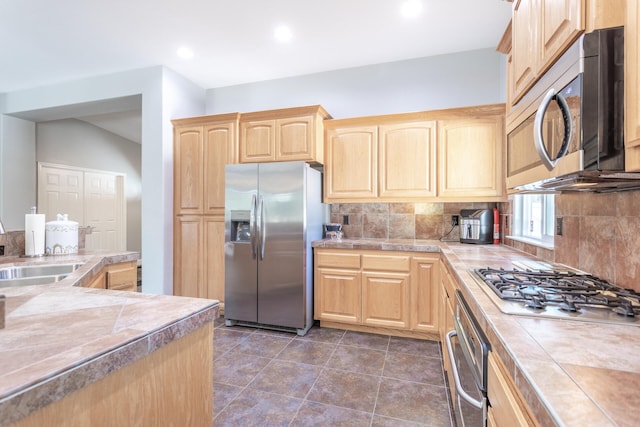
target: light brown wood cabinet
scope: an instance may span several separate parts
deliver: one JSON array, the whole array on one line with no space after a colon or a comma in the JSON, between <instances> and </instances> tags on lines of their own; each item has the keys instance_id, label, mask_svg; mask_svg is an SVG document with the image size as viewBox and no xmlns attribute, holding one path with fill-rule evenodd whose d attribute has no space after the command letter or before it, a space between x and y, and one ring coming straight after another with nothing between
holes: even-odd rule
<instances>
[{"instance_id":1,"label":"light brown wood cabinet","mask_svg":"<svg viewBox=\"0 0 640 427\"><path fill-rule=\"evenodd\" d=\"M119 290L137 292L137 261L130 261L128 262L118 263L105 266L93 280L84 287L102 289Z\"/></svg>"},{"instance_id":2,"label":"light brown wood cabinet","mask_svg":"<svg viewBox=\"0 0 640 427\"><path fill-rule=\"evenodd\" d=\"M538 425L529 408L503 363L494 352L489 352L487 372L488 377L487 382L488 398L489 402L488 415L488 426L512 426L516 427L534 426Z\"/></svg>"},{"instance_id":3,"label":"light brown wood cabinet","mask_svg":"<svg viewBox=\"0 0 640 427\"><path fill-rule=\"evenodd\" d=\"M507 92L511 95L508 99L510 105L517 103L535 83L582 33L598 29L623 25L625 0L515 0L513 4L512 23L512 53L508 72L512 74L508 79L510 86Z\"/></svg>"},{"instance_id":4,"label":"light brown wood cabinet","mask_svg":"<svg viewBox=\"0 0 640 427\"><path fill-rule=\"evenodd\" d=\"M450 397L455 396L455 386L448 348L446 344L446 334L455 329L454 322L455 291L457 288L457 283L444 263L441 259L440 264L440 314L439 325L440 339L443 355L443 364L446 376L447 376L450 389Z\"/></svg>"},{"instance_id":5,"label":"light brown wood cabinet","mask_svg":"<svg viewBox=\"0 0 640 427\"><path fill-rule=\"evenodd\" d=\"M624 114L625 118L625 166L627 171L640 171L640 32L640 8L637 0L628 0L626 8L625 35L625 110Z\"/></svg>"},{"instance_id":6,"label":"light brown wood cabinet","mask_svg":"<svg viewBox=\"0 0 640 427\"><path fill-rule=\"evenodd\" d=\"M326 153L324 202L329 203L372 202L457 201L495 201L504 199L504 188L502 148L504 139L504 104L492 105L412 113L325 121L326 135Z\"/></svg>"},{"instance_id":7,"label":"light brown wood cabinet","mask_svg":"<svg viewBox=\"0 0 640 427\"><path fill-rule=\"evenodd\" d=\"M407 201L436 196L435 184L436 122L432 120L416 120L415 116L394 115L390 116L329 121L325 123L326 131L325 202L371 201Z\"/></svg>"},{"instance_id":8,"label":"light brown wood cabinet","mask_svg":"<svg viewBox=\"0 0 640 427\"><path fill-rule=\"evenodd\" d=\"M502 198L505 193L503 166L503 144L505 132L504 123L504 111L486 115L480 115L475 117L444 120L438 122L438 196L442 199L457 200L467 198L481 200L485 198L496 200Z\"/></svg>"},{"instance_id":9,"label":"light brown wood cabinet","mask_svg":"<svg viewBox=\"0 0 640 427\"><path fill-rule=\"evenodd\" d=\"M242 114L240 121L240 143L239 158L241 163L292 161L305 161L311 163L324 164L323 134L324 135L323 121L331 116L320 106L316 106L300 107Z\"/></svg>"},{"instance_id":10,"label":"light brown wood cabinet","mask_svg":"<svg viewBox=\"0 0 640 427\"><path fill-rule=\"evenodd\" d=\"M383 332L389 334L432 338L437 336L438 326L437 293L437 274L439 254L420 256L414 253L390 251L365 251L342 249L330 249L316 248L314 262L314 316L324 327L339 327L374 332Z\"/></svg>"},{"instance_id":11,"label":"light brown wood cabinet","mask_svg":"<svg viewBox=\"0 0 640 427\"><path fill-rule=\"evenodd\" d=\"M225 165L238 162L238 130L240 117L238 113L197 117L172 121L174 128L174 295L218 299L224 307L224 213L225 191Z\"/></svg>"}]
</instances>

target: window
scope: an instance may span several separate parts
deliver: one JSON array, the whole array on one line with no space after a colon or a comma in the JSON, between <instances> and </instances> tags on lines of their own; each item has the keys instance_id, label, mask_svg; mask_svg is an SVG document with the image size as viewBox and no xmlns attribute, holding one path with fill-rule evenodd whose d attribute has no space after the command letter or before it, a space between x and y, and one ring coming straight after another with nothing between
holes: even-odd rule
<instances>
[{"instance_id":1,"label":"window","mask_svg":"<svg viewBox=\"0 0 640 427\"><path fill-rule=\"evenodd\" d=\"M545 246L553 246L554 226L554 194L519 194L515 196L513 204L513 223L512 225L513 237L525 240Z\"/></svg>"}]
</instances>

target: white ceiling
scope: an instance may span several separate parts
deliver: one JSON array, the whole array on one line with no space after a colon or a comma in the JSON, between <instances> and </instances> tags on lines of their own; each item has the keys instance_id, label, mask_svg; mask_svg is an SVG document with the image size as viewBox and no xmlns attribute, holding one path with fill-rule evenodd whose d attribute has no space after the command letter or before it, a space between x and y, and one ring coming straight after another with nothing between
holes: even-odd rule
<instances>
[{"instance_id":1,"label":"white ceiling","mask_svg":"<svg viewBox=\"0 0 640 427\"><path fill-rule=\"evenodd\" d=\"M165 65L206 89L353 67L470 50L496 47L510 19L512 3L501 0L422 0L422 14L412 19L404 18L399 11L404 0L146 0L0 0L0 93L41 86L98 75L157 65ZM273 36L275 26L287 24L293 32L292 41L278 43ZM180 59L175 52L183 44L194 50L194 57L188 60Z\"/></svg>"}]
</instances>

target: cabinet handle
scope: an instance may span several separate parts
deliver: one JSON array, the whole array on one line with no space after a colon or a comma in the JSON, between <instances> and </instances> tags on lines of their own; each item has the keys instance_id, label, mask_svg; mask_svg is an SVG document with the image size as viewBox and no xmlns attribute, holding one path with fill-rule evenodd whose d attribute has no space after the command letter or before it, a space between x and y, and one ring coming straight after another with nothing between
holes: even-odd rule
<instances>
[{"instance_id":1,"label":"cabinet handle","mask_svg":"<svg viewBox=\"0 0 640 427\"><path fill-rule=\"evenodd\" d=\"M466 392L462 387L459 375L453 350L452 338L457 335L457 331L453 330L448 332L446 336L446 344L448 349L449 357L452 367L452 371L456 390L460 398L461 398L475 407L479 409L483 409L484 401L478 400L475 399ZM463 360L463 363L466 363L466 360Z\"/></svg>"}]
</instances>

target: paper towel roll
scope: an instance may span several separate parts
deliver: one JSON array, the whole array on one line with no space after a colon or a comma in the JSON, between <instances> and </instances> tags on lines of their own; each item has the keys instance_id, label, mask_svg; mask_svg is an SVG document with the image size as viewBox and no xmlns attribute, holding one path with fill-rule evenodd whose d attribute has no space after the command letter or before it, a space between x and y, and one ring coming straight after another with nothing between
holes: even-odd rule
<instances>
[{"instance_id":1,"label":"paper towel roll","mask_svg":"<svg viewBox=\"0 0 640 427\"><path fill-rule=\"evenodd\" d=\"M45 214L25 214L25 256L40 256L44 254L45 242Z\"/></svg>"}]
</instances>

